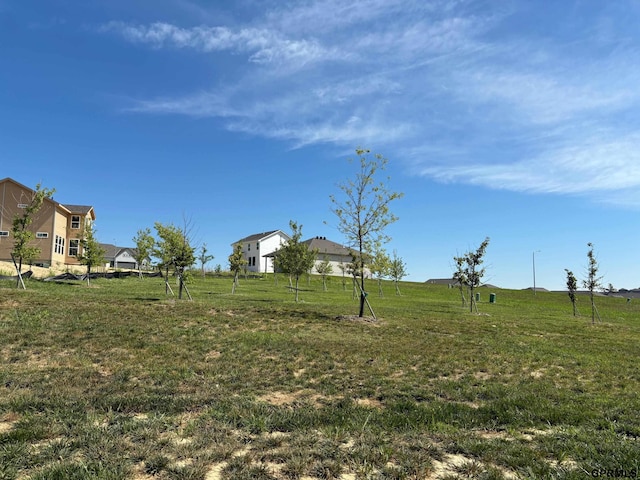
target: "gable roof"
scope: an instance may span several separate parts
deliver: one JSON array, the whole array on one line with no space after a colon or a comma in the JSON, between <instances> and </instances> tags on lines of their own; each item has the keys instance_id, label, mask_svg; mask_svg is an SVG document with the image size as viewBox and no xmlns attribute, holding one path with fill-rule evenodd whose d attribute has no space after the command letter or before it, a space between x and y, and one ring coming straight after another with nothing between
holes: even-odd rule
<instances>
[{"instance_id":1,"label":"gable roof","mask_svg":"<svg viewBox=\"0 0 640 480\"><path fill-rule=\"evenodd\" d=\"M300 242L307 245L309 249L317 249L319 254L330 254L344 256L350 256L352 251L352 250L342 245L327 239L324 237L317 236L316 237Z\"/></svg>"},{"instance_id":2,"label":"gable roof","mask_svg":"<svg viewBox=\"0 0 640 480\"><path fill-rule=\"evenodd\" d=\"M62 204L56 201L51 197L45 197L45 201L48 201L52 203L57 207L61 208L69 213L78 213L84 215L91 214L92 219L95 220L95 213L92 206L78 205L69 205ZM0 184L7 182L10 182L25 190L32 192L35 192L35 190L25 185L18 182L10 177L7 177L1 180L0 179Z\"/></svg>"},{"instance_id":3,"label":"gable roof","mask_svg":"<svg viewBox=\"0 0 640 480\"><path fill-rule=\"evenodd\" d=\"M120 247L112 244L104 243L99 243L100 247L105 251L104 258L112 258L119 255L123 252L127 251L131 253L134 257L137 252L135 248L125 247Z\"/></svg>"},{"instance_id":4,"label":"gable roof","mask_svg":"<svg viewBox=\"0 0 640 480\"><path fill-rule=\"evenodd\" d=\"M258 240L262 240L274 235L278 232L288 239L290 236L280 230L271 230L273 231L264 232L250 235L234 242L231 244L234 245L240 243L249 242Z\"/></svg>"}]
</instances>

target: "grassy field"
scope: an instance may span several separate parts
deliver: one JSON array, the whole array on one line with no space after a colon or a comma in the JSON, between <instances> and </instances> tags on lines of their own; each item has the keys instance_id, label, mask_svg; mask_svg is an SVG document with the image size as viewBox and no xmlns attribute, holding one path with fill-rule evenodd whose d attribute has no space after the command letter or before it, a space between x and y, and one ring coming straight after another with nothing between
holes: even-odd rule
<instances>
[{"instance_id":1,"label":"grassy field","mask_svg":"<svg viewBox=\"0 0 640 480\"><path fill-rule=\"evenodd\" d=\"M96 280L90 288L78 282L55 284L30 280L26 291L16 290L11 282L0 282L0 479L254 479L569 478L615 478L640 476L640 301L603 297L597 299L602 322L591 326L586 296L578 298L582 317L572 317L570 300L564 294L481 289L480 315L462 309L457 289L403 282L399 298L389 283L381 299L373 283L369 297L380 322L358 322L341 316L357 313L357 302L335 277L323 293L320 280L302 281L301 302L295 303L284 279L241 279L236 295L231 295L231 278L196 278L188 285L195 301L166 298L161 278ZM497 293L497 303L488 303L489 292Z\"/></svg>"}]
</instances>

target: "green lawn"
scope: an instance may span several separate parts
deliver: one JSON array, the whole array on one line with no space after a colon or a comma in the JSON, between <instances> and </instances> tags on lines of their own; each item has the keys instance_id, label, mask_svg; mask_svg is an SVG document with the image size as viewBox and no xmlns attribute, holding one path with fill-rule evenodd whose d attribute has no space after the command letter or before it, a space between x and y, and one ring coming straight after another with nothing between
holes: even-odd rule
<instances>
[{"instance_id":1,"label":"green lawn","mask_svg":"<svg viewBox=\"0 0 640 480\"><path fill-rule=\"evenodd\" d=\"M591 326L586 296L577 298L582 317L572 317L570 300L564 294L481 289L480 315L462 308L457 289L404 282L400 298L388 282L382 299L371 282L369 299L379 319L378 323L353 321L339 317L357 313L357 302L336 277L329 280L329 291L323 293L320 278L301 281L300 303L295 303L284 279L241 279L236 295L231 295L231 278L196 278L188 285L194 301L165 297L163 280L133 278L57 284L29 280L27 291L15 290L12 282L0 281L0 479L232 479L575 478L640 476L640 301L598 296L597 305L603 321ZM497 303L488 303L489 293L497 293Z\"/></svg>"}]
</instances>

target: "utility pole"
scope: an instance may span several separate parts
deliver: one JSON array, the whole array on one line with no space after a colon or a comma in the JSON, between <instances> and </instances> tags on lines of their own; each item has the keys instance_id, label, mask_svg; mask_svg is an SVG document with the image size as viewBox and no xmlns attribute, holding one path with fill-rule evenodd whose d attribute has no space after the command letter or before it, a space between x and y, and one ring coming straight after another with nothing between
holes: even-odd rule
<instances>
[{"instance_id":1,"label":"utility pole","mask_svg":"<svg viewBox=\"0 0 640 480\"><path fill-rule=\"evenodd\" d=\"M535 253L538 252L539 254L540 250L536 251L533 251L532 256L533 276L533 291L535 297L536 295L536 280L535 261Z\"/></svg>"}]
</instances>

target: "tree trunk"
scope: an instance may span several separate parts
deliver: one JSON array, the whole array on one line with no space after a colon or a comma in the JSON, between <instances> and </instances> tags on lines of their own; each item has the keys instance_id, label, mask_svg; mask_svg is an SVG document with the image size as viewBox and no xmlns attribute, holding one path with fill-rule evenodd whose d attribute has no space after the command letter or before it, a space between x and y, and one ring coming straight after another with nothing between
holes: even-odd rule
<instances>
[{"instance_id":1,"label":"tree trunk","mask_svg":"<svg viewBox=\"0 0 640 480\"><path fill-rule=\"evenodd\" d=\"M360 279L360 301L359 316L360 318L364 317L365 297L365 286L364 273L364 269L362 266L362 271Z\"/></svg>"},{"instance_id":2,"label":"tree trunk","mask_svg":"<svg viewBox=\"0 0 640 480\"><path fill-rule=\"evenodd\" d=\"M297 303L299 298L298 295L298 291L299 277L300 276L296 275L295 280L295 300Z\"/></svg>"},{"instance_id":3,"label":"tree trunk","mask_svg":"<svg viewBox=\"0 0 640 480\"><path fill-rule=\"evenodd\" d=\"M461 296L462 306L463 307L467 306L466 305L466 299L464 295L464 292L462 284L461 284L459 288Z\"/></svg>"}]
</instances>

